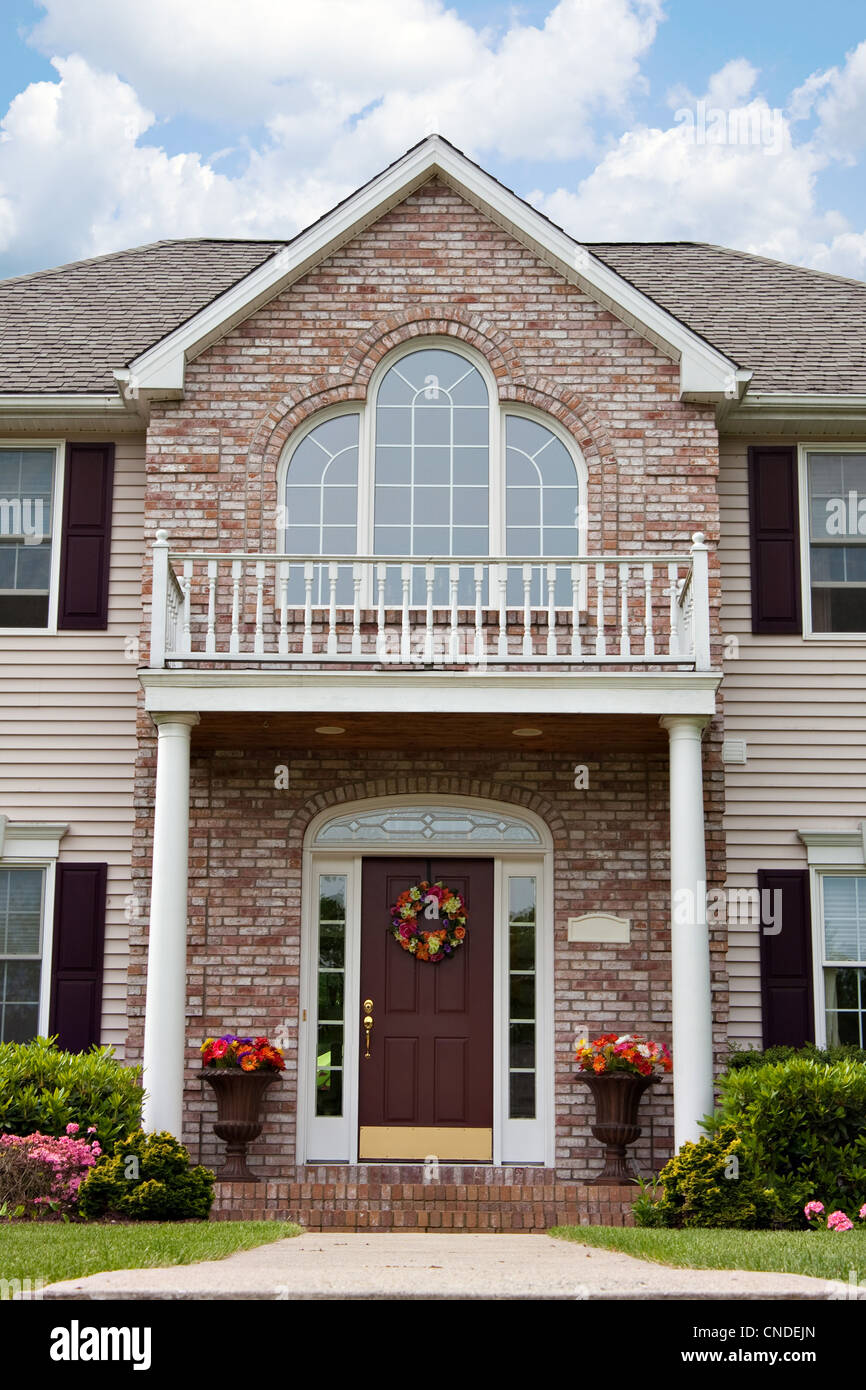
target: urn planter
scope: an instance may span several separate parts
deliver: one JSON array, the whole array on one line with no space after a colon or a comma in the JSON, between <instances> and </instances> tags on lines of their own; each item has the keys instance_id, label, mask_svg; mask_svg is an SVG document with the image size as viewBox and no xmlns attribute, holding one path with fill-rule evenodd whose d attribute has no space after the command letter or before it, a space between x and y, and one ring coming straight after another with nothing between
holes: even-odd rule
<instances>
[{"instance_id":1,"label":"urn planter","mask_svg":"<svg viewBox=\"0 0 866 1390\"><path fill-rule=\"evenodd\" d=\"M266 1089L279 1079L280 1072L271 1069L248 1072L234 1068L206 1068L201 1073L202 1079L211 1085L217 1101L218 1117L213 1130L226 1144L225 1160L216 1175L219 1181L260 1181L259 1177L247 1165L247 1147L262 1132L261 1106Z\"/></svg>"},{"instance_id":2,"label":"urn planter","mask_svg":"<svg viewBox=\"0 0 866 1390\"><path fill-rule=\"evenodd\" d=\"M626 1147L637 1139L642 1131L637 1122L641 1097L647 1088L661 1079L658 1075L643 1076L624 1071L615 1071L598 1074L580 1070L576 1075L576 1080L588 1086L595 1101L595 1122L591 1127L592 1135L605 1145L605 1164L601 1174L588 1181L588 1185L619 1184L635 1184L637 1179L626 1154Z\"/></svg>"}]
</instances>

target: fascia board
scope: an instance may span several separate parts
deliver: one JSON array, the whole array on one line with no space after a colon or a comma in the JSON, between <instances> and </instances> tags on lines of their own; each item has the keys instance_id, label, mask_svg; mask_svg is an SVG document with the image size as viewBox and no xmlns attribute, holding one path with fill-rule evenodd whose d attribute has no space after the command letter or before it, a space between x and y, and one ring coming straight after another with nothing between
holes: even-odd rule
<instances>
[{"instance_id":1,"label":"fascia board","mask_svg":"<svg viewBox=\"0 0 866 1390\"><path fill-rule=\"evenodd\" d=\"M736 365L598 260L581 245L435 136L429 139L352 196L189 321L135 359L129 369L139 391L182 391L185 364L314 266L437 174L594 300L681 364L681 394L709 399L724 399L737 375Z\"/></svg>"}]
</instances>

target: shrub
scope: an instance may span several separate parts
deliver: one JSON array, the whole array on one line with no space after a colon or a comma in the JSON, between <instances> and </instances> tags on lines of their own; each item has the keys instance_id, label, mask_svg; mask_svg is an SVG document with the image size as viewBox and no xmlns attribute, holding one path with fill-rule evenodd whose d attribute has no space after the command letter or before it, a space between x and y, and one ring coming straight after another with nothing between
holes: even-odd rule
<instances>
[{"instance_id":1,"label":"shrub","mask_svg":"<svg viewBox=\"0 0 866 1390\"><path fill-rule=\"evenodd\" d=\"M663 1197L657 1202L651 1204L643 1193L634 1207L636 1223L642 1226L764 1228L774 1224L776 1213L775 1193L749 1165L743 1143L734 1125L722 1125L712 1138L703 1137L696 1143L686 1142L660 1173L658 1182L663 1188Z\"/></svg>"},{"instance_id":2,"label":"shrub","mask_svg":"<svg viewBox=\"0 0 866 1390\"><path fill-rule=\"evenodd\" d=\"M24 1136L0 1135L0 1208L11 1214L39 1215L49 1210L67 1213L74 1211L78 1203L79 1189L86 1174L97 1163L101 1150L94 1134L80 1135L78 1125L70 1122L68 1134L60 1137L34 1133Z\"/></svg>"},{"instance_id":3,"label":"shrub","mask_svg":"<svg viewBox=\"0 0 866 1390\"><path fill-rule=\"evenodd\" d=\"M94 1127L102 1150L109 1150L117 1140L140 1125L142 1092L138 1083L139 1069L124 1066L115 1059L111 1048L95 1048L86 1053L68 1053L57 1049L55 1039L39 1038L26 1044L0 1043L0 1132L23 1136L34 1132L57 1137L65 1135L69 1123L79 1123L85 1130Z\"/></svg>"},{"instance_id":4,"label":"shrub","mask_svg":"<svg viewBox=\"0 0 866 1390\"><path fill-rule=\"evenodd\" d=\"M848 1059L828 1063L798 1054L785 1061L732 1071L719 1078L720 1104L716 1114L705 1126L714 1137L731 1127L741 1141L744 1165L776 1193L780 1223L801 1229L804 1204L816 1196L839 1206L860 1206L866 1198L866 1064Z\"/></svg>"},{"instance_id":5,"label":"shrub","mask_svg":"<svg viewBox=\"0 0 866 1390\"><path fill-rule=\"evenodd\" d=\"M837 1045L823 1050L811 1043L799 1048L782 1045L777 1045L764 1050L753 1049L743 1050L732 1049L727 1060L727 1069L731 1071L759 1067L771 1063L778 1063L798 1057L824 1064L835 1064L836 1062L848 1060L866 1064L866 1049L861 1049L851 1044Z\"/></svg>"},{"instance_id":6,"label":"shrub","mask_svg":"<svg viewBox=\"0 0 866 1390\"><path fill-rule=\"evenodd\" d=\"M201 1166L191 1166L188 1151L168 1132L148 1134L138 1130L115 1144L113 1156L104 1160L89 1173L80 1193L80 1212L89 1219L109 1214L125 1220L157 1220L207 1219L213 1200L214 1173Z\"/></svg>"}]
</instances>

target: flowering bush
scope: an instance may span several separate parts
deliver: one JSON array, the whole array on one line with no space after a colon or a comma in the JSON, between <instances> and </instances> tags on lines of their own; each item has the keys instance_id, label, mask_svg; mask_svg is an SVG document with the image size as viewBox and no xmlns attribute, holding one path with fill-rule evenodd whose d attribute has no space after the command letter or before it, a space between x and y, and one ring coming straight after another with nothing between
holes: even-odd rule
<instances>
[{"instance_id":1,"label":"flowering bush","mask_svg":"<svg viewBox=\"0 0 866 1390\"><path fill-rule=\"evenodd\" d=\"M218 1038L207 1038L201 1047L203 1066L226 1069L232 1068L250 1072L262 1070L284 1070L285 1064L282 1052L270 1044L266 1037L246 1038L231 1035L225 1035Z\"/></svg>"},{"instance_id":2,"label":"flowering bush","mask_svg":"<svg viewBox=\"0 0 866 1390\"><path fill-rule=\"evenodd\" d=\"M844 1211L840 1210L833 1211L826 1218L826 1222L821 1221L826 1208L822 1202L813 1200L807 1203L804 1208L804 1214L813 1229L824 1229L838 1231L847 1231L854 1228L853 1223ZM858 1215L861 1220L866 1220L866 1204L860 1207Z\"/></svg>"},{"instance_id":3,"label":"flowering bush","mask_svg":"<svg viewBox=\"0 0 866 1390\"><path fill-rule=\"evenodd\" d=\"M11 1212L35 1217L46 1211L69 1213L77 1208L80 1187L89 1170L95 1165L102 1152L96 1137L96 1129L92 1126L81 1136L78 1123L69 1122L65 1136L57 1137L35 1132L25 1136L0 1134L0 1205Z\"/></svg>"},{"instance_id":4,"label":"flowering bush","mask_svg":"<svg viewBox=\"0 0 866 1390\"><path fill-rule=\"evenodd\" d=\"M657 1071L668 1072L672 1071L672 1058L667 1046L637 1035L609 1033L602 1035L590 1042L585 1039L577 1039L575 1057L581 1071L591 1071L597 1074L613 1072L626 1072L634 1075L649 1076Z\"/></svg>"}]
</instances>

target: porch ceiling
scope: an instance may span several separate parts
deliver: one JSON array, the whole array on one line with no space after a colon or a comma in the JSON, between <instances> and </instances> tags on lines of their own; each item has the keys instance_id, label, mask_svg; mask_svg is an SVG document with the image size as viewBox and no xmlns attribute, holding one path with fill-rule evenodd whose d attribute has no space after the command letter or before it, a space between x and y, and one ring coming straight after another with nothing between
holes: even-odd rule
<instances>
[{"instance_id":1,"label":"porch ceiling","mask_svg":"<svg viewBox=\"0 0 866 1390\"><path fill-rule=\"evenodd\" d=\"M668 740L655 715L632 715L627 718L593 715L522 716L507 715L346 714L323 710L317 713L203 712L191 735L194 752L228 748L298 748L325 752L348 748L377 750L426 751L433 749L470 749L487 748L559 751L587 758L599 752L666 752ZM516 728L541 729L541 736L520 737L514 734ZM342 734L324 734L316 731L321 726L341 727Z\"/></svg>"}]
</instances>

